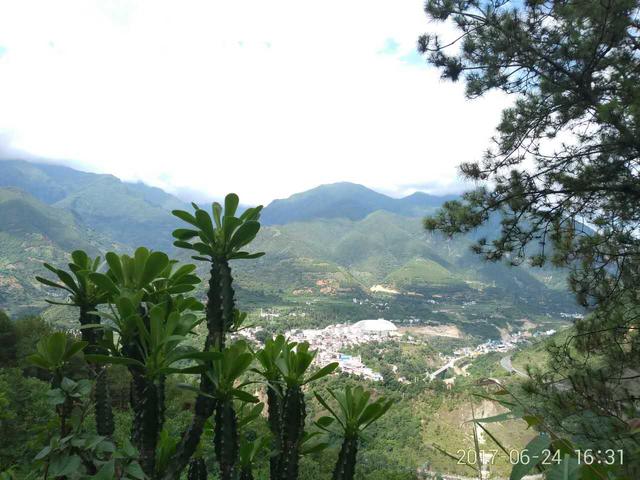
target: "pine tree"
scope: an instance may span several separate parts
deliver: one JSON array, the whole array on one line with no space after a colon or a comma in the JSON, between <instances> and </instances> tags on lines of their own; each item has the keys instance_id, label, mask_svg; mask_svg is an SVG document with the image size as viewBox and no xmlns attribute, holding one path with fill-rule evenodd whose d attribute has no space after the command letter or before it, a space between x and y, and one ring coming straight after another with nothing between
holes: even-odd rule
<instances>
[{"instance_id":1,"label":"pine tree","mask_svg":"<svg viewBox=\"0 0 640 480\"><path fill-rule=\"evenodd\" d=\"M551 372L540 376L531 390L545 400L545 413L555 419L557 427L596 444L632 448L638 396L633 391L639 376L640 354L640 237L640 8L636 0L523 1L491 0L428 0L424 10L434 20L453 22L458 31L452 42L430 33L419 38L418 50L451 81L465 81L467 97L474 99L493 89L514 95L516 101L504 111L492 145L482 159L460 165L463 176L481 185L458 201L447 202L439 213L425 220L425 228L453 235L470 231L498 214L503 218L496 238L480 238L473 249L489 261L505 260L515 266L527 261L538 267L548 263L570 269L569 284L580 304L590 309L586 318L577 321L568 341L552 350ZM559 380L572 387L559 391L550 382Z\"/></svg>"}]
</instances>

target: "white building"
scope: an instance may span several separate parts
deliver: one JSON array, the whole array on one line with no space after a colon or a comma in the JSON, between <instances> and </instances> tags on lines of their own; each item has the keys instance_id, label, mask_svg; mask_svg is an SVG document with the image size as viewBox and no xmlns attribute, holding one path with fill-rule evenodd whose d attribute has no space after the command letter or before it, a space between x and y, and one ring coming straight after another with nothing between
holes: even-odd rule
<instances>
[{"instance_id":1,"label":"white building","mask_svg":"<svg viewBox=\"0 0 640 480\"><path fill-rule=\"evenodd\" d=\"M368 335L375 335L383 337L391 336L397 334L397 327L390 321L381 318L376 320L362 320L357 322L351 326L352 329Z\"/></svg>"}]
</instances>

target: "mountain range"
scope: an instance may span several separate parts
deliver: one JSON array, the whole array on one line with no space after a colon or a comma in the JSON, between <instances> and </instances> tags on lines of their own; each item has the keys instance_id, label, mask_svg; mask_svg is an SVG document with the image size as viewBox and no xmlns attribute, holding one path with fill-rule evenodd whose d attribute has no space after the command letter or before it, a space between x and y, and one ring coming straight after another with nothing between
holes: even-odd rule
<instances>
[{"instance_id":1,"label":"mountain range","mask_svg":"<svg viewBox=\"0 0 640 480\"><path fill-rule=\"evenodd\" d=\"M573 304L564 288L564 273L549 269L511 268L504 265L484 263L471 253L469 237L450 239L423 231L421 219L453 196L440 197L417 193L398 200L353 183L338 183L318 187L272 203L263 210L263 227L252 248L268 254L257 261L236 264L235 275L240 292L254 308L270 307L276 304L330 306L355 317L376 314L372 309L355 311L353 305L360 305L364 299L371 299L370 305L392 305L390 313L413 315L435 312L432 298L445 297L458 300L453 307L486 303L485 313L494 308L514 309L520 314L547 313ZM41 261L64 265L70 251L80 247L94 254L114 249L127 251L141 245L164 250L183 260L190 260L187 254L172 247L171 231L180 224L169 212L176 208L191 208L186 202L157 188L138 183L125 183L113 176L81 172L67 167L14 161L1 161L0 169L0 308L16 312L36 311L44 307L45 290L34 281L34 275L42 272ZM449 315L465 316L466 312L456 308L447 310ZM494 224L472 235L490 234Z\"/></svg>"},{"instance_id":2,"label":"mountain range","mask_svg":"<svg viewBox=\"0 0 640 480\"><path fill-rule=\"evenodd\" d=\"M320 186L307 191L295 194L286 199L275 200L266 207L261 218L263 223L267 225L309 221L317 219L338 218L345 218L351 220L361 220L371 213L379 210L383 210L405 216L419 216L436 209L446 201L456 198L456 196L433 196L422 192L418 192L403 198L392 198L367 188L361 185L347 182L341 182L332 184Z\"/></svg>"}]
</instances>

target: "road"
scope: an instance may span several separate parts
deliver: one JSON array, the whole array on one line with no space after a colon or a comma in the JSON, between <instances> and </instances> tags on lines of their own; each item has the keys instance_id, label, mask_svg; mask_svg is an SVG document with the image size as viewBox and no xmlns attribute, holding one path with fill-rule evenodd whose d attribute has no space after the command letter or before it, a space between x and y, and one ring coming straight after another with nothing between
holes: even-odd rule
<instances>
[{"instance_id":1,"label":"road","mask_svg":"<svg viewBox=\"0 0 640 480\"><path fill-rule=\"evenodd\" d=\"M467 355L463 355L463 356L456 357L452 359L444 365L436 370L435 372L428 374L428 375L431 381L432 380L438 376L441 373L446 370L453 367L457 361L468 357Z\"/></svg>"},{"instance_id":2,"label":"road","mask_svg":"<svg viewBox=\"0 0 640 480\"><path fill-rule=\"evenodd\" d=\"M513 367L511 360L511 356L507 355L500 360L500 365L506 370L511 373L514 373L518 375L523 377L528 378L527 374Z\"/></svg>"}]
</instances>

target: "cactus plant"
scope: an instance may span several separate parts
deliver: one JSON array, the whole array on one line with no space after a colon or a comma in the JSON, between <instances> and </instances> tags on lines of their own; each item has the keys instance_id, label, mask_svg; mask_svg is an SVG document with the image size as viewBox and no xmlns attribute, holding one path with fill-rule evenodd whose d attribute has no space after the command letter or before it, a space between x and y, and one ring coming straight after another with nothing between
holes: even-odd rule
<instances>
[{"instance_id":1,"label":"cactus plant","mask_svg":"<svg viewBox=\"0 0 640 480\"><path fill-rule=\"evenodd\" d=\"M306 416L306 408L304 394L302 388L306 384L329 374L339 366L337 362L328 364L310 376L306 375L318 351L309 351L309 344L305 342L300 343L290 342L283 345L282 354L276 359L276 365L280 372L286 386L282 406L282 451L278 465L277 478L284 480L296 480L298 476L299 459L301 452L301 446L304 439L304 427Z\"/></svg>"},{"instance_id":2,"label":"cactus plant","mask_svg":"<svg viewBox=\"0 0 640 480\"><path fill-rule=\"evenodd\" d=\"M335 399L339 409L333 409L322 396L316 393L315 398L333 415L322 417L316 421L316 425L324 431L340 435L343 439L338 459L333 472L332 480L350 480L354 479L357 453L359 444L363 431L383 415L392 406L392 401L382 397L370 402L371 393L358 386L354 388L348 386L342 391L335 391L328 389L329 394Z\"/></svg>"},{"instance_id":3,"label":"cactus plant","mask_svg":"<svg viewBox=\"0 0 640 480\"><path fill-rule=\"evenodd\" d=\"M249 403L258 403L258 399L241 389L245 384L236 384L241 376L247 371L253 360L253 356L244 341L237 341L220 352L216 351L203 353L197 357L208 361L205 373L209 378L214 388L212 396L216 401L214 429L214 449L220 468L220 479L229 480L234 477L239 451L238 418L234 406L234 399Z\"/></svg>"},{"instance_id":4,"label":"cactus plant","mask_svg":"<svg viewBox=\"0 0 640 480\"><path fill-rule=\"evenodd\" d=\"M244 402L239 402L238 412L239 448L238 468L239 472L238 476L239 480L254 480L253 469L259 454L268 449L270 443L268 436L262 435L256 435L256 432L249 429L256 420L259 419L264 408L264 403L253 404Z\"/></svg>"},{"instance_id":5,"label":"cactus plant","mask_svg":"<svg viewBox=\"0 0 640 480\"><path fill-rule=\"evenodd\" d=\"M205 308L196 299L186 296L200 281L192 264L179 267L163 253L140 248L132 256L107 253L105 258L109 268L106 273L98 273L99 260L92 260L83 252L74 252L71 274L47 265L61 283L38 277L41 283L70 292L71 304L79 306L84 339L89 339L69 349L53 345L54 356L50 358L43 344L31 361L45 368L59 364L59 357L87 345L86 359L94 365L123 364L129 369L132 384L130 401L133 414L131 437L136 448L130 449L140 462L133 463L149 479L176 480L187 467L189 480L205 480L207 473L200 442L205 429L213 432L213 445L222 480L252 480L254 466L262 457L259 453L271 445L270 480L298 480L299 456L326 448L327 443L313 442L320 434L305 431L306 410L304 386L334 371L338 364L333 363L311 373L310 368L316 354L306 343L287 342L283 336L268 340L263 348L254 354L242 340L229 344L228 334L244 328L247 315L236 308L230 260L256 258L264 254L242 251L258 234L261 207L248 209L237 218L238 198L234 193L225 197L225 208L214 202L210 215L194 204L195 213L172 212L197 229L179 229L174 232L176 246L197 251L195 259L210 262L205 319L200 318L194 313ZM340 480L352 479L360 432L386 411L389 405L383 401L369 402L369 393L349 389L343 396L330 392L342 409L337 416L323 399L318 399L335 417L322 417L316 424L325 431L336 430L334 421L341 425L344 439L334 478ZM197 393L192 422L178 440L163 427L165 410L165 378L175 373L200 375L199 387L185 386ZM242 380L255 358L260 365L252 370L266 379L270 435L256 435L255 430L245 430L247 424L259 418L264 405L244 389L248 382ZM184 341L202 320L206 320L207 334L202 352L184 349ZM109 392L102 389L103 376L96 377L96 397L106 398ZM96 306L109 303L109 312L101 311L100 316L112 321L104 324L95 313ZM61 384L60 368L54 367L54 384ZM179 366L178 361L192 361L191 366ZM100 411L96 401L96 417L108 415Z\"/></svg>"},{"instance_id":6,"label":"cactus plant","mask_svg":"<svg viewBox=\"0 0 640 480\"><path fill-rule=\"evenodd\" d=\"M262 206L246 209L239 217L235 216L240 201L236 194L231 193L225 197L224 208L218 202L212 203L211 214L193 203L194 214L180 210L173 210L173 214L194 228L178 229L173 232L175 246L197 252L193 259L209 262L210 274L208 284L206 312L207 335L204 348L205 353L212 349L220 351L225 347L226 333L234 329L239 319L236 312L232 273L229 261L236 259L251 259L263 256L264 252L250 253L240 250L254 239L260 228L259 218ZM173 462L163 478L169 480L179 475L197 448L207 419L215 409L222 408L213 397L214 388L208 375L201 374L199 391L203 393L196 398L195 413L190 426L185 432L179 445Z\"/></svg>"},{"instance_id":7,"label":"cactus plant","mask_svg":"<svg viewBox=\"0 0 640 480\"><path fill-rule=\"evenodd\" d=\"M279 461L282 451L282 406L284 395L282 374L276 363L278 359L282 354L283 349L286 344L286 339L282 334L273 339L267 339L263 348L256 352L255 356L260 365L261 369L254 370L263 377L267 383L266 389L268 410L268 423L271 434L271 440L272 454L270 458L270 475L273 479L277 478Z\"/></svg>"},{"instance_id":8,"label":"cactus plant","mask_svg":"<svg viewBox=\"0 0 640 480\"><path fill-rule=\"evenodd\" d=\"M82 327L99 324L101 320L95 312L97 306L105 302L106 296L90 279L90 275L98 270L100 265L100 257L92 259L83 250L77 250L71 253L72 262L68 264L70 273L45 263L44 266L58 277L59 283L36 275L36 280L47 286L64 290L69 293L69 302L63 303L47 300L49 303L75 306L79 308L79 322ZM99 365L92 365L92 369L95 379L94 405L97 431L99 435L110 436L114 433L114 424L107 372L105 368ZM98 329L81 328L82 339L87 343L87 353L100 353L99 343L101 339L101 333Z\"/></svg>"},{"instance_id":9,"label":"cactus plant","mask_svg":"<svg viewBox=\"0 0 640 480\"><path fill-rule=\"evenodd\" d=\"M59 389L64 386L64 382L71 380L63 377L63 367L76 355L87 347L88 342L84 341L72 342L68 342L66 335L61 332L57 332L49 336L41 339L36 346L37 352L27 357L27 360L34 365L48 371L52 374L51 385L52 390ZM60 420L60 436L63 437L69 433L69 430L66 422L72 410L71 397L66 396L62 402L56 405L56 409Z\"/></svg>"},{"instance_id":10,"label":"cactus plant","mask_svg":"<svg viewBox=\"0 0 640 480\"><path fill-rule=\"evenodd\" d=\"M255 238L260 228L259 218L262 206L247 209L239 217L235 216L240 201L236 194L230 194L225 197L224 208L217 202L212 204L211 215L196 204L192 204L195 210L193 215L185 211L173 210L173 214L197 229L178 229L173 232L175 246L195 251L199 254L194 259L210 262L210 273L207 309L207 322L209 330L208 344L220 350L224 348L225 334L232 328L235 302L232 284L233 280L229 263L232 259L251 259L263 256L263 252L251 254L241 250ZM196 236L199 241L193 241Z\"/></svg>"},{"instance_id":11,"label":"cactus plant","mask_svg":"<svg viewBox=\"0 0 640 480\"><path fill-rule=\"evenodd\" d=\"M191 311L203 308L194 298L186 298L181 295L192 290L200 280L190 273L196 268L192 265L186 265L174 270L175 262L170 261L167 255L161 252L151 252L144 248L138 248L133 257L126 255L119 256L111 252L105 256L110 268L106 274L92 273L89 277L105 294L113 305L112 314L104 315L113 321L113 327L102 327L105 332L103 345L111 355L96 354L87 356L89 360L126 364L132 377L131 404L134 416L131 432L132 443L140 450L141 465L146 474L150 476L154 473L156 448L164 420L164 379L166 374L175 372L172 365L185 357L179 350L182 341L199 322ZM114 332L118 332L118 341L114 341Z\"/></svg>"},{"instance_id":12,"label":"cactus plant","mask_svg":"<svg viewBox=\"0 0 640 480\"><path fill-rule=\"evenodd\" d=\"M207 469L205 461L202 457L197 457L199 458L194 458L190 461L187 476L187 480L207 480Z\"/></svg>"}]
</instances>

